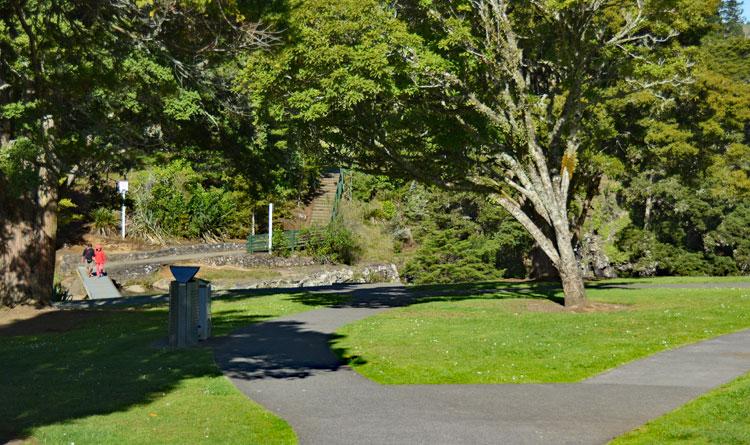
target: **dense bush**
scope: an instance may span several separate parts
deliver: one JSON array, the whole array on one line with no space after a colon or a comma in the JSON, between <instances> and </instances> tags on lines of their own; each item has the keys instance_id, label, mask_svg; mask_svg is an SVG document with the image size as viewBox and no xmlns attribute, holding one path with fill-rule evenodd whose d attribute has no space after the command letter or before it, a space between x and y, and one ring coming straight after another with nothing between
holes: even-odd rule
<instances>
[{"instance_id":1,"label":"dense bush","mask_svg":"<svg viewBox=\"0 0 750 445\"><path fill-rule=\"evenodd\" d=\"M504 270L496 267L496 259L498 247L493 239L480 234L468 234L464 231L448 229L431 234L420 247L416 254L405 266L402 271L402 276L409 281L419 284L430 283L443 283L466 282L500 279L504 276Z\"/></svg>"},{"instance_id":2,"label":"dense bush","mask_svg":"<svg viewBox=\"0 0 750 445\"><path fill-rule=\"evenodd\" d=\"M294 250L294 246L291 245L290 241L285 234L283 230L277 230L273 232L272 241L272 253L277 256L284 257L290 257Z\"/></svg>"},{"instance_id":3,"label":"dense bush","mask_svg":"<svg viewBox=\"0 0 750 445\"><path fill-rule=\"evenodd\" d=\"M131 233L153 242L163 242L168 238L200 238L209 239L227 237L240 237L245 236L238 221L238 209L247 203L241 194L222 187L204 185L204 178L185 161L176 161L162 167L157 166L133 175L130 199L132 200Z\"/></svg>"},{"instance_id":4,"label":"dense bush","mask_svg":"<svg viewBox=\"0 0 750 445\"><path fill-rule=\"evenodd\" d=\"M361 241L357 237L343 222L340 218L336 218L327 226L323 228L319 228L315 227L301 231L300 236L306 240L305 247L307 254L321 261L335 263L352 264L357 261L362 251Z\"/></svg>"},{"instance_id":5,"label":"dense bush","mask_svg":"<svg viewBox=\"0 0 750 445\"><path fill-rule=\"evenodd\" d=\"M418 235L419 247L403 268L403 276L409 281L416 283L443 283L494 280L506 277L527 277L526 256L531 246L530 239L523 229L506 213L488 204L478 196L466 194L454 195L434 191L429 211L421 216L420 229Z\"/></svg>"},{"instance_id":6,"label":"dense bush","mask_svg":"<svg viewBox=\"0 0 750 445\"><path fill-rule=\"evenodd\" d=\"M740 272L733 258L705 252L692 252L675 245L658 241L654 233L650 231L636 228L631 226L625 229L620 235L617 245L627 254L626 261L620 267L621 272L627 275L640 276L662 276L675 275L686 276L731 275Z\"/></svg>"},{"instance_id":7,"label":"dense bush","mask_svg":"<svg viewBox=\"0 0 750 445\"><path fill-rule=\"evenodd\" d=\"M528 251L532 245L529 235L508 213L475 194L456 194L410 182L394 181L387 178L355 172L353 176L353 194L366 230L358 228L361 234L378 230L389 237L389 245L378 247L383 251L392 251L390 260L401 264L401 275L408 281L416 283L442 283L484 280L494 280L505 277L527 277ZM368 239L368 257L375 247Z\"/></svg>"},{"instance_id":8,"label":"dense bush","mask_svg":"<svg viewBox=\"0 0 750 445\"><path fill-rule=\"evenodd\" d=\"M91 212L90 219L91 217L91 226L99 235L108 235L117 228L118 222L116 212L108 208L100 207Z\"/></svg>"}]
</instances>

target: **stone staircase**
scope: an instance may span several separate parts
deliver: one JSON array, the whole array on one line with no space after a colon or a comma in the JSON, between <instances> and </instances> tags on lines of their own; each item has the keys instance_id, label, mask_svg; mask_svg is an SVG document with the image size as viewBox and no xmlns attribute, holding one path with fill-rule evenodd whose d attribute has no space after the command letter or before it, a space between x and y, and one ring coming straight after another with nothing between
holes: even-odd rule
<instances>
[{"instance_id":1,"label":"stone staircase","mask_svg":"<svg viewBox=\"0 0 750 445\"><path fill-rule=\"evenodd\" d=\"M325 226L330 222L336 195L336 191L340 175L339 172L325 173L320 180L319 195L314 198L310 205L312 210L309 222L309 226Z\"/></svg>"}]
</instances>

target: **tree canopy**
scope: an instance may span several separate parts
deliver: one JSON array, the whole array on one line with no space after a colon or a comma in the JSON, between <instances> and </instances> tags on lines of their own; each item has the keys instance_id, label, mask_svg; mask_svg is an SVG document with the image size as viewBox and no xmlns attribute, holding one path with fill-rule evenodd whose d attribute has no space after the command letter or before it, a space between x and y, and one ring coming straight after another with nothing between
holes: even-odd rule
<instances>
[{"instance_id":1,"label":"tree canopy","mask_svg":"<svg viewBox=\"0 0 750 445\"><path fill-rule=\"evenodd\" d=\"M305 172L327 164L351 164L366 172L419 181L451 191L476 194L521 224L561 277L568 306L586 305L580 265L584 238L607 232L602 211L626 221L607 241L633 274L697 272L736 273L747 272L747 209L750 205L750 42L742 33L739 3L731 0L539 0L524 2L501 0L322 1L100 0L94 1L0 0L0 264L3 273L0 289L6 304L50 295L59 198L76 177L188 159L211 173L214 184L244 182L243 192L258 199L265 194L286 196L304 180ZM197 233L205 227L183 223L182 232ZM617 184L614 200L609 198L608 184ZM221 199L206 195L203 206ZM442 234L429 241L440 247ZM457 224L454 235L468 233ZM437 223L436 231L453 229Z\"/></svg>"}]
</instances>

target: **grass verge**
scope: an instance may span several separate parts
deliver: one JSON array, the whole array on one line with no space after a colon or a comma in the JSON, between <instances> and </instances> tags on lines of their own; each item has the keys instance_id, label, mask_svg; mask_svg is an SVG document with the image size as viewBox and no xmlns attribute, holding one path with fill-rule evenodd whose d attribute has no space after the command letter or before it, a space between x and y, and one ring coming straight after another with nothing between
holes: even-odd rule
<instances>
[{"instance_id":1,"label":"grass verge","mask_svg":"<svg viewBox=\"0 0 750 445\"><path fill-rule=\"evenodd\" d=\"M420 297L421 303L380 314L343 327L334 346L361 374L380 383L395 384L575 382L636 359L670 348L750 327L750 289L734 288L708 289L590 289L589 296L595 302L620 305L621 309L610 312L574 313L562 311L547 298L559 299L561 294L549 288L523 284L508 286L501 291L472 293L463 288L455 295L445 288L442 293L434 289Z\"/></svg>"},{"instance_id":2,"label":"grass verge","mask_svg":"<svg viewBox=\"0 0 750 445\"><path fill-rule=\"evenodd\" d=\"M625 284L699 284L726 283L743 283L750 282L750 275L739 275L735 276L677 276L663 277L641 278L620 278L601 280L591 282L592 285Z\"/></svg>"},{"instance_id":3,"label":"grass verge","mask_svg":"<svg viewBox=\"0 0 750 445\"><path fill-rule=\"evenodd\" d=\"M673 444L680 443L730 445L750 444L750 373L693 401L674 411L650 422L640 428L612 441L610 445Z\"/></svg>"},{"instance_id":4,"label":"grass verge","mask_svg":"<svg viewBox=\"0 0 750 445\"><path fill-rule=\"evenodd\" d=\"M287 423L246 398L218 371L209 348L170 351L152 347L153 343L166 335L166 308L103 312L68 332L4 337L0 328L0 363L4 364L0 377L0 443L16 438L28 439L32 443L121 444L162 444L231 443L256 444L296 443L296 437ZM277 295L254 294L220 299L212 304L215 335L225 334L238 326L316 307L307 294ZM18 321L39 324L45 320Z\"/></svg>"}]
</instances>

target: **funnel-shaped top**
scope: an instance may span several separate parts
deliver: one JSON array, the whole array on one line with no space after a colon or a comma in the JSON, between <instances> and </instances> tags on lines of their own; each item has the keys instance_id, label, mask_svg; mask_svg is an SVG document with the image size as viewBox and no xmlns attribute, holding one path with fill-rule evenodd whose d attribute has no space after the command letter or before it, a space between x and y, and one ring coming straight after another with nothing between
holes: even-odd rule
<instances>
[{"instance_id":1,"label":"funnel-shaped top","mask_svg":"<svg viewBox=\"0 0 750 445\"><path fill-rule=\"evenodd\" d=\"M196 274L200 268L199 266L180 266L170 265L170 270L176 281L181 283L185 283L191 280Z\"/></svg>"}]
</instances>

